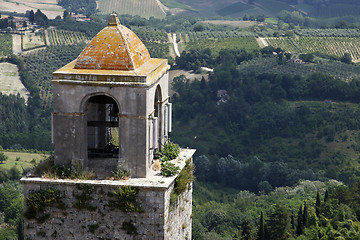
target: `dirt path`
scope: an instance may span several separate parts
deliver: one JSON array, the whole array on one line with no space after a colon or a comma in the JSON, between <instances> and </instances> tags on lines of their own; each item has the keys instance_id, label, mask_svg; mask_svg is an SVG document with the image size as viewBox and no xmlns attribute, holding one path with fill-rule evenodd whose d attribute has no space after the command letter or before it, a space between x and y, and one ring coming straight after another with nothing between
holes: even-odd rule
<instances>
[{"instance_id":1,"label":"dirt path","mask_svg":"<svg viewBox=\"0 0 360 240\"><path fill-rule=\"evenodd\" d=\"M172 58L176 59L174 58L176 57L174 49L173 44L169 44L169 54ZM172 34L170 33L166 34L168 35L168 39L169 43L173 43Z\"/></svg>"},{"instance_id":2,"label":"dirt path","mask_svg":"<svg viewBox=\"0 0 360 240\"><path fill-rule=\"evenodd\" d=\"M14 55L18 55L22 53L21 42L21 35L15 34L12 35L13 43L13 53Z\"/></svg>"},{"instance_id":3,"label":"dirt path","mask_svg":"<svg viewBox=\"0 0 360 240\"><path fill-rule=\"evenodd\" d=\"M173 44L176 56L180 57L180 53L178 47L178 45L176 39L176 33L174 33L173 36Z\"/></svg>"},{"instance_id":4,"label":"dirt path","mask_svg":"<svg viewBox=\"0 0 360 240\"><path fill-rule=\"evenodd\" d=\"M177 35L176 37L176 33L174 33L173 36L173 43L174 49L176 56L180 57L180 53L178 47L178 45L176 39Z\"/></svg>"}]
</instances>

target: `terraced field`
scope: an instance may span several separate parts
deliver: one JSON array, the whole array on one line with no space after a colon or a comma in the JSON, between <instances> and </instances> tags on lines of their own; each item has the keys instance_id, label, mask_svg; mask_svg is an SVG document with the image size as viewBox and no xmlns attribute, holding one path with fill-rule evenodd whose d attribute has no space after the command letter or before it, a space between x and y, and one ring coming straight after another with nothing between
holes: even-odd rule
<instances>
[{"instance_id":1,"label":"terraced field","mask_svg":"<svg viewBox=\"0 0 360 240\"><path fill-rule=\"evenodd\" d=\"M84 33L78 32L68 31L62 30L58 30L54 28L46 30L46 41L48 46L59 45L71 45L75 43L84 42L86 43L90 41L90 38L85 35Z\"/></svg>"},{"instance_id":2,"label":"terraced field","mask_svg":"<svg viewBox=\"0 0 360 240\"><path fill-rule=\"evenodd\" d=\"M138 15L147 18L151 17L162 18L166 16L165 12L156 0L98 0L98 9L103 13L112 13L114 10L118 14L123 14Z\"/></svg>"}]
</instances>

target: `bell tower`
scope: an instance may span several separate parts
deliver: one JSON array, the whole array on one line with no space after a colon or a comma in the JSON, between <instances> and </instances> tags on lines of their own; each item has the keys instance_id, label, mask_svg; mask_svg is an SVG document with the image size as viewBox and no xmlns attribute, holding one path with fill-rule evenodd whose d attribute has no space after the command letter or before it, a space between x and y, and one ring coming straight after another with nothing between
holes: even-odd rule
<instances>
[{"instance_id":1,"label":"bell tower","mask_svg":"<svg viewBox=\"0 0 360 240\"><path fill-rule=\"evenodd\" d=\"M154 150L162 146L167 140L167 133L171 128L171 106L168 95L168 74L169 66L166 59L157 59L151 58L147 49L141 41L131 30L120 24L118 18L113 13L109 20L108 26L101 31L97 35L83 51L77 59L53 73L53 82L54 90L53 139L55 151L55 163L62 165L69 165L79 160L85 169L92 170L98 175L104 175L109 174L109 169L124 168L130 170L132 177L147 177L150 170Z\"/></svg>"},{"instance_id":2,"label":"bell tower","mask_svg":"<svg viewBox=\"0 0 360 240\"><path fill-rule=\"evenodd\" d=\"M166 59L151 58L147 48L133 32L121 24L115 14L111 14L107 26L94 37L78 58L53 73L53 87L54 109L52 116L52 141L54 145L54 161L47 160L33 172L20 180L24 185L25 207L24 229L25 239L57 239L61 240L74 239L159 239L174 240L191 239L192 191L192 157L195 151L191 149L181 149L177 158L169 161L180 169L173 176L167 177L161 175L161 171L152 167L154 159L154 152L162 148L168 141L168 134L171 130L171 105L168 95L168 72L170 68ZM50 177L39 170L48 168L52 169L58 167L69 170L78 168L95 173L95 178L85 179ZM130 172L130 178L126 180L117 180L111 177L115 170L126 170Z\"/></svg>"}]
</instances>

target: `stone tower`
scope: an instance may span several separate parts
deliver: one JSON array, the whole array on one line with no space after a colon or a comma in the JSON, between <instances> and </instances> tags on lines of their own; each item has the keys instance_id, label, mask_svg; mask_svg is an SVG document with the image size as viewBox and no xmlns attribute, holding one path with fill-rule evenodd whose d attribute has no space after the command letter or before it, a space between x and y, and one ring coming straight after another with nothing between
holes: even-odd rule
<instances>
[{"instance_id":1,"label":"stone tower","mask_svg":"<svg viewBox=\"0 0 360 240\"><path fill-rule=\"evenodd\" d=\"M77 59L53 73L54 99L54 111L52 115L52 139L54 146L54 164L64 169L73 169L93 172L97 178L92 180L66 179L50 179L35 173L23 178L25 197L25 239L191 239L192 169L192 157L194 150L181 150L179 156L171 162L180 168L179 173L171 177L164 177L152 169L154 151L161 148L168 140L168 134L171 130L171 106L168 95L168 74L169 66L166 59L152 59L146 47L132 31L121 25L116 15L111 14L109 20L108 26L98 33ZM130 170L131 177L127 180L112 180L111 173L117 170ZM186 186L177 186L185 182Z\"/></svg>"}]
</instances>

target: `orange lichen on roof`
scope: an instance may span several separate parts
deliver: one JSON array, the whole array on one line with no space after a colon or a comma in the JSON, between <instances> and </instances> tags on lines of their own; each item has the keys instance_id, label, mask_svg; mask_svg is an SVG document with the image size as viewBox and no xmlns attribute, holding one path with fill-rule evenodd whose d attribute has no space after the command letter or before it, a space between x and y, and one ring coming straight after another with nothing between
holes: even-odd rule
<instances>
[{"instance_id":1,"label":"orange lichen on roof","mask_svg":"<svg viewBox=\"0 0 360 240\"><path fill-rule=\"evenodd\" d=\"M125 71L134 70L140 67L145 63L150 60L150 55L146 47L133 31L120 24L116 14L111 14L109 20L108 26L106 27L95 36L87 47L83 51L78 58L75 64L75 69L85 69L108 70L121 70Z\"/></svg>"}]
</instances>

